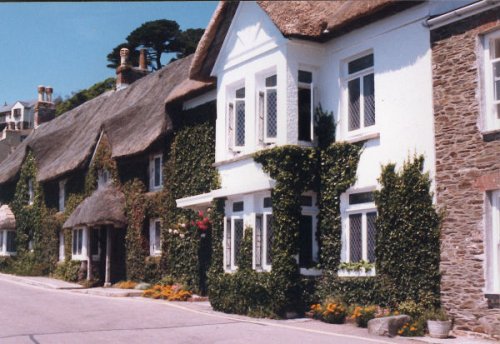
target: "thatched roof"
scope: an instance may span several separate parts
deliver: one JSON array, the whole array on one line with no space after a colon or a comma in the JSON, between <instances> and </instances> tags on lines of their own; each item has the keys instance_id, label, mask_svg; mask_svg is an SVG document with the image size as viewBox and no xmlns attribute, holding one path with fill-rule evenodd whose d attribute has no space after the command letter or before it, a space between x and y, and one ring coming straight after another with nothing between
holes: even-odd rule
<instances>
[{"instance_id":1,"label":"thatched roof","mask_svg":"<svg viewBox=\"0 0 500 344\"><path fill-rule=\"evenodd\" d=\"M14 179L18 172L26 154L27 148L33 150L38 166L37 180L42 181L51 180L84 166L90 158L101 131L107 133L112 149L112 157L117 158L138 154L148 149L153 142L172 128L171 121L165 109L165 101L171 92L187 78L192 56L171 63L160 70L146 76L120 91L109 91L50 121L41 125L18 146L16 150L0 163L0 184ZM195 92L198 87L205 87L204 82L189 88L185 92Z\"/></svg>"},{"instance_id":2,"label":"thatched roof","mask_svg":"<svg viewBox=\"0 0 500 344\"><path fill-rule=\"evenodd\" d=\"M123 193L114 187L111 186L98 189L89 197L84 200L73 212L63 225L63 228L71 228L83 225L87 226L108 225L112 225L116 228L122 228L126 226L127 220L124 210L125 204L125 197Z\"/></svg>"},{"instance_id":3,"label":"thatched roof","mask_svg":"<svg viewBox=\"0 0 500 344\"><path fill-rule=\"evenodd\" d=\"M414 5L423 1L373 0L338 0L334 1L256 1L285 37L294 37L317 41L324 41L366 24L370 22ZM238 5L238 1L221 1L216 9L198 46L191 66L190 77L199 80L207 79L214 64L235 13Z\"/></svg>"},{"instance_id":4,"label":"thatched roof","mask_svg":"<svg viewBox=\"0 0 500 344\"><path fill-rule=\"evenodd\" d=\"M4 230L8 229L12 230L16 229L16 222L15 217L13 213L8 205L2 205L0 208L0 230Z\"/></svg>"}]
</instances>

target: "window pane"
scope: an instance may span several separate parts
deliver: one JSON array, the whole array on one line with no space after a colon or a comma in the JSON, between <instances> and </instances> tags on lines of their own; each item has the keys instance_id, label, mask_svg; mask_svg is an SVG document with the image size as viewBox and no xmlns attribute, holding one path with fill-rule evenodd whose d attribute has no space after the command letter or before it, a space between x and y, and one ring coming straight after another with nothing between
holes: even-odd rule
<instances>
[{"instance_id":1,"label":"window pane","mask_svg":"<svg viewBox=\"0 0 500 344\"><path fill-rule=\"evenodd\" d=\"M239 212L244 210L244 202L242 201L238 202L234 202L233 205L233 212Z\"/></svg>"},{"instance_id":2,"label":"window pane","mask_svg":"<svg viewBox=\"0 0 500 344\"><path fill-rule=\"evenodd\" d=\"M236 89L235 96L236 94L236 98L245 98L245 88L241 88L237 90Z\"/></svg>"},{"instance_id":3,"label":"window pane","mask_svg":"<svg viewBox=\"0 0 500 344\"><path fill-rule=\"evenodd\" d=\"M307 268L312 266L313 262L312 248L313 242L312 238L313 230L313 225L312 216L300 216L299 233L299 266L302 267Z\"/></svg>"},{"instance_id":4,"label":"window pane","mask_svg":"<svg viewBox=\"0 0 500 344\"><path fill-rule=\"evenodd\" d=\"M3 250L4 233L4 231L0 231L0 252L4 251Z\"/></svg>"},{"instance_id":5,"label":"window pane","mask_svg":"<svg viewBox=\"0 0 500 344\"><path fill-rule=\"evenodd\" d=\"M158 221L156 221L155 224L155 236L154 240L155 250L159 251L161 248L160 244L161 234L161 223Z\"/></svg>"},{"instance_id":6,"label":"window pane","mask_svg":"<svg viewBox=\"0 0 500 344\"><path fill-rule=\"evenodd\" d=\"M306 206L311 207L313 204L313 197L311 196L301 196L301 206Z\"/></svg>"},{"instance_id":7,"label":"window pane","mask_svg":"<svg viewBox=\"0 0 500 344\"><path fill-rule=\"evenodd\" d=\"M360 192L362 193L357 193L349 194L349 204L351 205L374 202L374 193L372 192Z\"/></svg>"},{"instance_id":8,"label":"window pane","mask_svg":"<svg viewBox=\"0 0 500 344\"><path fill-rule=\"evenodd\" d=\"M267 215L265 216L266 226L266 246L267 244L266 253L266 264L270 265L271 263L272 265L272 249L274 238L273 220L273 216L271 215Z\"/></svg>"},{"instance_id":9,"label":"window pane","mask_svg":"<svg viewBox=\"0 0 500 344\"><path fill-rule=\"evenodd\" d=\"M227 269L230 269L231 267L231 253L232 249L231 232L231 221L229 218L226 222L226 260L225 265Z\"/></svg>"},{"instance_id":10,"label":"window pane","mask_svg":"<svg viewBox=\"0 0 500 344\"><path fill-rule=\"evenodd\" d=\"M266 197L265 199L264 197L263 203L263 207L266 208L271 208L272 206L272 201L271 197Z\"/></svg>"},{"instance_id":11,"label":"window pane","mask_svg":"<svg viewBox=\"0 0 500 344\"><path fill-rule=\"evenodd\" d=\"M376 218L376 212L370 212L372 213L367 213L366 217L367 219L367 253L368 257L367 257L369 262L375 262L375 250L376 232L376 228L375 224Z\"/></svg>"},{"instance_id":12,"label":"window pane","mask_svg":"<svg viewBox=\"0 0 500 344\"><path fill-rule=\"evenodd\" d=\"M263 227L262 220L262 215L258 215L256 216L255 237L255 267L257 268L261 268L262 266L262 233Z\"/></svg>"},{"instance_id":13,"label":"window pane","mask_svg":"<svg viewBox=\"0 0 500 344\"><path fill-rule=\"evenodd\" d=\"M243 101L239 101L237 102L236 103L236 123L235 142L236 146L244 146L245 142L245 102Z\"/></svg>"},{"instance_id":14,"label":"window pane","mask_svg":"<svg viewBox=\"0 0 500 344\"><path fill-rule=\"evenodd\" d=\"M348 63L348 73L351 74L355 73L364 69L369 68L373 66L374 62L373 54L370 54L352 61Z\"/></svg>"},{"instance_id":15,"label":"window pane","mask_svg":"<svg viewBox=\"0 0 500 344\"><path fill-rule=\"evenodd\" d=\"M495 92L494 97L495 95L495 100L500 100L500 80L496 80L494 84L495 84Z\"/></svg>"},{"instance_id":16,"label":"window pane","mask_svg":"<svg viewBox=\"0 0 500 344\"><path fill-rule=\"evenodd\" d=\"M311 72L299 70L298 75L298 81L301 83L308 83L308 84L312 83L312 74Z\"/></svg>"},{"instance_id":17,"label":"window pane","mask_svg":"<svg viewBox=\"0 0 500 344\"><path fill-rule=\"evenodd\" d=\"M298 109L299 113L298 124L298 139L302 141L311 141L311 90L307 88L299 88L298 93Z\"/></svg>"},{"instance_id":18,"label":"window pane","mask_svg":"<svg viewBox=\"0 0 500 344\"><path fill-rule=\"evenodd\" d=\"M360 78L348 81L348 100L349 98L348 107L348 131L359 129L360 127Z\"/></svg>"},{"instance_id":19,"label":"window pane","mask_svg":"<svg viewBox=\"0 0 500 344\"><path fill-rule=\"evenodd\" d=\"M277 78L276 74L265 79L265 86L268 87L273 87L277 86Z\"/></svg>"},{"instance_id":20,"label":"window pane","mask_svg":"<svg viewBox=\"0 0 500 344\"><path fill-rule=\"evenodd\" d=\"M97 229L90 230L89 228L89 232L91 235L91 254L93 255L97 255L99 252L99 230Z\"/></svg>"},{"instance_id":21,"label":"window pane","mask_svg":"<svg viewBox=\"0 0 500 344\"><path fill-rule=\"evenodd\" d=\"M7 240L6 244L7 248L6 247L7 252L15 252L16 250L15 246L16 232L14 231L7 231Z\"/></svg>"},{"instance_id":22,"label":"window pane","mask_svg":"<svg viewBox=\"0 0 500 344\"><path fill-rule=\"evenodd\" d=\"M495 39L493 43L493 54L494 54L493 58L499 58L500 56L500 39Z\"/></svg>"},{"instance_id":23,"label":"window pane","mask_svg":"<svg viewBox=\"0 0 500 344\"><path fill-rule=\"evenodd\" d=\"M497 115L497 119L500 119L500 104L496 104L495 108L496 110Z\"/></svg>"},{"instance_id":24,"label":"window pane","mask_svg":"<svg viewBox=\"0 0 500 344\"><path fill-rule=\"evenodd\" d=\"M266 136L269 138L275 138L277 134L277 92L274 88L266 91L266 102L267 110L266 127L267 125Z\"/></svg>"},{"instance_id":25,"label":"window pane","mask_svg":"<svg viewBox=\"0 0 500 344\"><path fill-rule=\"evenodd\" d=\"M349 215L349 219L350 241L349 243L350 247L350 256L349 258L350 262L359 262L362 258L362 215L360 214Z\"/></svg>"},{"instance_id":26,"label":"window pane","mask_svg":"<svg viewBox=\"0 0 500 344\"><path fill-rule=\"evenodd\" d=\"M83 240L83 229L79 229L81 230L78 230L78 254L82 254Z\"/></svg>"},{"instance_id":27,"label":"window pane","mask_svg":"<svg viewBox=\"0 0 500 344\"><path fill-rule=\"evenodd\" d=\"M235 258L237 265L239 265L241 257L240 256L241 243L242 243L244 228L242 219L235 219L234 222L234 250Z\"/></svg>"},{"instance_id":28,"label":"window pane","mask_svg":"<svg viewBox=\"0 0 500 344\"><path fill-rule=\"evenodd\" d=\"M78 234L78 230L73 230L73 235L72 239L73 239L72 248L72 252L75 256L77 254L77 250Z\"/></svg>"},{"instance_id":29,"label":"window pane","mask_svg":"<svg viewBox=\"0 0 500 344\"><path fill-rule=\"evenodd\" d=\"M375 124L375 109L374 86L374 74L370 74L363 77L364 99L364 126L370 126Z\"/></svg>"},{"instance_id":30,"label":"window pane","mask_svg":"<svg viewBox=\"0 0 500 344\"><path fill-rule=\"evenodd\" d=\"M158 157L154 159L154 186L161 186L161 159L162 158Z\"/></svg>"}]
</instances>

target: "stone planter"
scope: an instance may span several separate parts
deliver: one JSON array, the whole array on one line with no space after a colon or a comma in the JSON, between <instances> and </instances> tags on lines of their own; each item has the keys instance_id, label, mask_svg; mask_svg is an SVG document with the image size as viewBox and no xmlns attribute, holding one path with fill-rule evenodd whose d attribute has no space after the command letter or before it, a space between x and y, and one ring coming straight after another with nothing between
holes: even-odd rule
<instances>
[{"instance_id":1,"label":"stone planter","mask_svg":"<svg viewBox=\"0 0 500 344\"><path fill-rule=\"evenodd\" d=\"M443 339L444 338L448 338L452 325L451 321L450 321L427 320L427 325L430 337Z\"/></svg>"}]
</instances>

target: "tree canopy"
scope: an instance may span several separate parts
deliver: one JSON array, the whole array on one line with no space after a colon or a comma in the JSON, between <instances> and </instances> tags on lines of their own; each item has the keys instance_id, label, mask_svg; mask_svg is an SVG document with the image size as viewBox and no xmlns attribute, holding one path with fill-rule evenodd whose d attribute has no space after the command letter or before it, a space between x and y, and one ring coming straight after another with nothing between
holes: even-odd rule
<instances>
[{"instance_id":1,"label":"tree canopy","mask_svg":"<svg viewBox=\"0 0 500 344\"><path fill-rule=\"evenodd\" d=\"M139 49L144 48L146 49L148 60L148 66L153 70L159 70L162 66L161 58L163 53L175 53L177 57L170 61L187 56L195 51L197 44L204 32L204 29L188 29L184 31L180 29L178 23L171 20L162 19L144 23L139 27L133 30L126 38L126 42L120 44L113 49L107 56L108 63L107 67L115 69L120 65L120 49L125 47L130 50L129 60L134 65L138 65L139 55Z\"/></svg>"}]
</instances>

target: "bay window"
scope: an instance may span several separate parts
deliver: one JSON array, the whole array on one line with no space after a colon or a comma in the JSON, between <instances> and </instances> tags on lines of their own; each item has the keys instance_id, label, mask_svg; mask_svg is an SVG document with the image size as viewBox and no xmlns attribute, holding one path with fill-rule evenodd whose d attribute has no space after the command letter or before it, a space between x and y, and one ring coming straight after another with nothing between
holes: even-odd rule
<instances>
[{"instance_id":1,"label":"bay window","mask_svg":"<svg viewBox=\"0 0 500 344\"><path fill-rule=\"evenodd\" d=\"M244 222L243 218L244 204L242 201L232 203L232 211L230 215L226 217L224 231L224 266L226 271L233 271L237 269L239 264L241 244L243 239L244 229Z\"/></svg>"},{"instance_id":2,"label":"bay window","mask_svg":"<svg viewBox=\"0 0 500 344\"><path fill-rule=\"evenodd\" d=\"M72 253L73 259L84 259L83 254L83 240L84 230L83 228L79 228L77 229L73 229L72 234Z\"/></svg>"},{"instance_id":3,"label":"bay window","mask_svg":"<svg viewBox=\"0 0 500 344\"><path fill-rule=\"evenodd\" d=\"M258 92L258 123L259 143L262 144L267 143L267 144L275 142L277 135L277 75L275 74L264 79L264 85L263 90Z\"/></svg>"},{"instance_id":4,"label":"bay window","mask_svg":"<svg viewBox=\"0 0 500 344\"><path fill-rule=\"evenodd\" d=\"M256 270L264 270L268 271L271 269L272 261L272 248L274 237L272 207L272 202L270 197L264 197L262 200L262 213L256 214L256 220L254 242L254 266Z\"/></svg>"},{"instance_id":5,"label":"bay window","mask_svg":"<svg viewBox=\"0 0 500 344\"><path fill-rule=\"evenodd\" d=\"M230 96L230 100L228 104L228 145L230 150L239 151L245 146L245 88L243 87L235 90Z\"/></svg>"}]
</instances>

